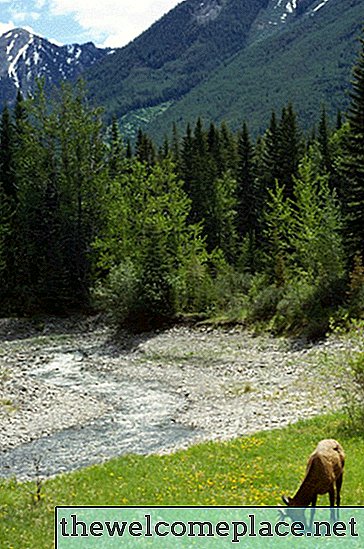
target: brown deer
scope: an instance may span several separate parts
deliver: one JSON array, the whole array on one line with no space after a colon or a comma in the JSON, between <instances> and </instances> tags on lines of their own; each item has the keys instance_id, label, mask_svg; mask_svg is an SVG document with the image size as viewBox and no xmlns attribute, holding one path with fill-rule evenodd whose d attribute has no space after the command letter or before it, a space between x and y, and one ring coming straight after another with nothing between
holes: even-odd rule
<instances>
[{"instance_id":1,"label":"brown deer","mask_svg":"<svg viewBox=\"0 0 364 549\"><path fill-rule=\"evenodd\" d=\"M335 499L335 483L336 485L336 506L340 507L340 493L342 482L345 457L344 451L340 443L333 439L326 439L320 441L314 451L310 456L307 465L305 478L294 497L281 496L283 501L288 507L298 507L303 508L307 507L311 504L313 508L316 506L317 496L328 492L330 501L331 513L331 519L335 521L335 513L334 509ZM312 526L314 512L314 508L311 512L310 526Z\"/></svg>"}]
</instances>

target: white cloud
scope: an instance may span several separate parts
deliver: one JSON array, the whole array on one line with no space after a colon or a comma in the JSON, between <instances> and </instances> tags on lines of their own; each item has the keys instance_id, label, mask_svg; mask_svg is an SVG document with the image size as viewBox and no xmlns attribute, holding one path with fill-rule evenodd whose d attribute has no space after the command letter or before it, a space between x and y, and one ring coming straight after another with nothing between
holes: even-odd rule
<instances>
[{"instance_id":1,"label":"white cloud","mask_svg":"<svg viewBox=\"0 0 364 549\"><path fill-rule=\"evenodd\" d=\"M10 30L16 27L16 25L12 22L4 23L0 22L0 35L2 35L9 31Z\"/></svg>"},{"instance_id":2,"label":"white cloud","mask_svg":"<svg viewBox=\"0 0 364 549\"><path fill-rule=\"evenodd\" d=\"M91 33L96 42L103 42L104 46L116 47L124 45L150 26L153 22L175 6L179 0L85 0L50 0L50 9L53 15L72 15L83 29Z\"/></svg>"},{"instance_id":3,"label":"white cloud","mask_svg":"<svg viewBox=\"0 0 364 549\"><path fill-rule=\"evenodd\" d=\"M19 26L13 23L14 22L4 23L0 22L0 36L7 33L8 31L13 30L13 29L18 27ZM31 26L27 25L23 25L22 28L26 30L30 33L32 34L39 35Z\"/></svg>"},{"instance_id":4,"label":"white cloud","mask_svg":"<svg viewBox=\"0 0 364 549\"><path fill-rule=\"evenodd\" d=\"M33 12L11 12L11 15L14 20L19 23L29 20L37 21L40 17L40 14L36 12L32 11Z\"/></svg>"}]
</instances>

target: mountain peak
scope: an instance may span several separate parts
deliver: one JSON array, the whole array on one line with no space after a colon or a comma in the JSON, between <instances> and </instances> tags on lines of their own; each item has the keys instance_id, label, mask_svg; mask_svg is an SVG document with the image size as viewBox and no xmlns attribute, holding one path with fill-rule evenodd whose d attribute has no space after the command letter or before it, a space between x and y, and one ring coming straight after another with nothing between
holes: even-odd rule
<instances>
[{"instance_id":1,"label":"mountain peak","mask_svg":"<svg viewBox=\"0 0 364 549\"><path fill-rule=\"evenodd\" d=\"M15 38L19 36L30 36L34 34L25 28L17 27L10 30L9 30L1 35L0 38L4 37L8 39L14 37Z\"/></svg>"},{"instance_id":2,"label":"mountain peak","mask_svg":"<svg viewBox=\"0 0 364 549\"><path fill-rule=\"evenodd\" d=\"M46 87L59 84L64 79L74 79L80 76L82 72L107 54L108 50L98 48L91 42L82 45L76 44L61 46L54 43L23 28L14 28L4 33L0 38L0 80L1 84L0 95L0 103L13 102L19 89L26 95L33 92L37 78L44 78Z\"/></svg>"}]
</instances>

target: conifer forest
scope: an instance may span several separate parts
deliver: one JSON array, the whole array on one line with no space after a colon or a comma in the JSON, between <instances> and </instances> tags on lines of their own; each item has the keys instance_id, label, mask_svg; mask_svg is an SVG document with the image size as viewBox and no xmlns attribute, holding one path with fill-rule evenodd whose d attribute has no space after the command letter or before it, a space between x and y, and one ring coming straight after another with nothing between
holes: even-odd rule
<instances>
[{"instance_id":1,"label":"conifer forest","mask_svg":"<svg viewBox=\"0 0 364 549\"><path fill-rule=\"evenodd\" d=\"M279 112L272 112L266 131L257 137L249 133L249 120L241 121L240 131L233 133L225 123L218 126L200 118L182 134L174 127L161 145L140 129L133 144L125 139L116 119L106 125L101 112L90 105L82 82L77 87L66 85L49 99L40 82L38 92L31 98L18 97L14 108L3 108L0 129L0 302L2 315L66 314L76 311L104 311L123 325L145 328L182 318L210 318L265 325L275 333L305 334L313 338L321 336L336 322L364 315L364 44L363 39L361 52L353 70L348 111L328 120L324 104L317 106L317 125L306 133L298 125L294 105L288 104Z\"/></svg>"}]
</instances>

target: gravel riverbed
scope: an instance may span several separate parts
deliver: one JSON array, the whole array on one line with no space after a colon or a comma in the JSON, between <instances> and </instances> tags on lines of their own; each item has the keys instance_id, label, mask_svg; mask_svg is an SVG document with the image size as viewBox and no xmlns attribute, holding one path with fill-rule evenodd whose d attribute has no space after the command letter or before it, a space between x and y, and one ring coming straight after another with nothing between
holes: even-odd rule
<instances>
[{"instance_id":1,"label":"gravel riverbed","mask_svg":"<svg viewBox=\"0 0 364 549\"><path fill-rule=\"evenodd\" d=\"M263 335L255 336L241 327L219 328L177 326L163 331L134 335L123 332L116 333L97 318L49 319L40 321L0 320L0 476L15 475L20 478L30 478L40 474L48 476L100 461L127 452L169 452L203 440L224 440L261 430L275 428L337 408L342 404L340 371L332 367L330 357L345 352L348 342L334 338L314 344Z\"/></svg>"}]
</instances>

